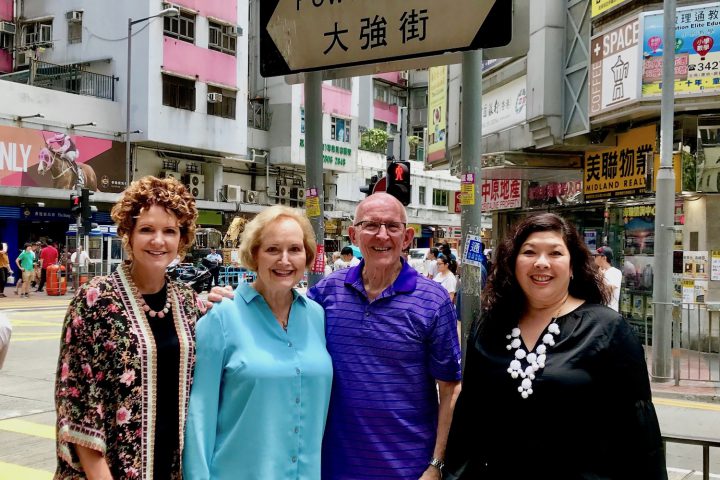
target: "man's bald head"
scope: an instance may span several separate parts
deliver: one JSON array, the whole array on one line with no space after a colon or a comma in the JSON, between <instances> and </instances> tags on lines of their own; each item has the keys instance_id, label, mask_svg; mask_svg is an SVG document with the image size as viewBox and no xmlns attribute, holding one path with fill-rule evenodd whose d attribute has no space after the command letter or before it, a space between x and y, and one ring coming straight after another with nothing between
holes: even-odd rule
<instances>
[{"instance_id":1,"label":"man's bald head","mask_svg":"<svg viewBox=\"0 0 720 480\"><path fill-rule=\"evenodd\" d=\"M355 211L355 222L363 220L365 216L372 212L376 208L392 208L398 212L398 218L395 220L403 223L407 223L407 214L405 208L400 201L393 196L384 192L378 192L367 197L358 204Z\"/></svg>"}]
</instances>

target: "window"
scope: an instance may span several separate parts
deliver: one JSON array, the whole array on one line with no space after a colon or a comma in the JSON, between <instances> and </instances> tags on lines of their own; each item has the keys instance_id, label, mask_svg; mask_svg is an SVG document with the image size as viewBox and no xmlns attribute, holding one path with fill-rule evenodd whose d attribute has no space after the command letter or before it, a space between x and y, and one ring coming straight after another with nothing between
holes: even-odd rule
<instances>
[{"instance_id":1,"label":"window","mask_svg":"<svg viewBox=\"0 0 720 480\"><path fill-rule=\"evenodd\" d=\"M419 186L418 189L418 204L421 205L425 205L426 203L426 187L424 186Z\"/></svg>"},{"instance_id":2,"label":"window","mask_svg":"<svg viewBox=\"0 0 720 480\"><path fill-rule=\"evenodd\" d=\"M208 94L213 93L218 93L222 95L222 102L207 103L207 114L232 119L236 119L236 93L235 91L209 85L208 86Z\"/></svg>"},{"instance_id":3,"label":"window","mask_svg":"<svg viewBox=\"0 0 720 480\"><path fill-rule=\"evenodd\" d=\"M410 98L411 108L420 109L427 108L427 88L417 88L410 91Z\"/></svg>"},{"instance_id":4,"label":"window","mask_svg":"<svg viewBox=\"0 0 720 480\"><path fill-rule=\"evenodd\" d=\"M52 29L52 19L44 22L37 22L27 23L23 25L23 46L37 46L49 44L52 45L52 38L53 34Z\"/></svg>"},{"instance_id":5,"label":"window","mask_svg":"<svg viewBox=\"0 0 720 480\"><path fill-rule=\"evenodd\" d=\"M382 130L387 131L387 123L379 120L374 120L373 123L373 128Z\"/></svg>"},{"instance_id":6,"label":"window","mask_svg":"<svg viewBox=\"0 0 720 480\"><path fill-rule=\"evenodd\" d=\"M352 78L343 78L339 79L335 79L331 81L331 82L333 86L347 90L352 90Z\"/></svg>"},{"instance_id":7,"label":"window","mask_svg":"<svg viewBox=\"0 0 720 480\"><path fill-rule=\"evenodd\" d=\"M348 143L351 141L350 138L351 122L352 121L335 117L331 117L331 138L334 140Z\"/></svg>"},{"instance_id":8,"label":"window","mask_svg":"<svg viewBox=\"0 0 720 480\"><path fill-rule=\"evenodd\" d=\"M445 190L433 189L433 206L447 207L449 203L449 192Z\"/></svg>"},{"instance_id":9,"label":"window","mask_svg":"<svg viewBox=\"0 0 720 480\"><path fill-rule=\"evenodd\" d=\"M69 44L80 43L82 42L83 11L69 11L65 13L68 27L68 34L67 39Z\"/></svg>"},{"instance_id":10,"label":"window","mask_svg":"<svg viewBox=\"0 0 720 480\"><path fill-rule=\"evenodd\" d=\"M237 49L237 32L236 27L229 25L224 25L210 21L209 24L209 38L208 47L209 49L218 51L232 55L236 55Z\"/></svg>"},{"instance_id":11,"label":"window","mask_svg":"<svg viewBox=\"0 0 720 480\"><path fill-rule=\"evenodd\" d=\"M164 35L182 40L193 44L195 40L195 15L191 13L181 10L178 17L164 17Z\"/></svg>"},{"instance_id":12,"label":"window","mask_svg":"<svg viewBox=\"0 0 720 480\"><path fill-rule=\"evenodd\" d=\"M421 143L424 137L424 127L413 127L412 131L412 135L417 137L420 139Z\"/></svg>"},{"instance_id":13,"label":"window","mask_svg":"<svg viewBox=\"0 0 720 480\"><path fill-rule=\"evenodd\" d=\"M376 83L374 86L374 99L380 101L388 103L387 102L387 88Z\"/></svg>"},{"instance_id":14,"label":"window","mask_svg":"<svg viewBox=\"0 0 720 480\"><path fill-rule=\"evenodd\" d=\"M196 103L195 98L195 81L164 74L162 77L163 101L163 105L194 111Z\"/></svg>"}]
</instances>

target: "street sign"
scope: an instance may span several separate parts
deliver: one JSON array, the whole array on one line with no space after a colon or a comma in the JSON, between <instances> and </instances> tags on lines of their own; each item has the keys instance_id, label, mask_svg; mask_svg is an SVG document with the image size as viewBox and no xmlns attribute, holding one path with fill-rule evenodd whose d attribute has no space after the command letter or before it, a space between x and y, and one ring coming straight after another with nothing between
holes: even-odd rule
<instances>
[{"instance_id":1,"label":"street sign","mask_svg":"<svg viewBox=\"0 0 720 480\"><path fill-rule=\"evenodd\" d=\"M479 267L482 265L482 259L483 253L481 246L482 245L480 236L472 235L468 234L462 259L463 259L463 263Z\"/></svg>"},{"instance_id":2,"label":"street sign","mask_svg":"<svg viewBox=\"0 0 720 480\"><path fill-rule=\"evenodd\" d=\"M301 72L433 55L449 52L504 46L511 41L513 0L450 0L443 2L428 0L414 0L410 2L378 0L264 0L260 4L260 40L261 74L266 77Z\"/></svg>"}]
</instances>

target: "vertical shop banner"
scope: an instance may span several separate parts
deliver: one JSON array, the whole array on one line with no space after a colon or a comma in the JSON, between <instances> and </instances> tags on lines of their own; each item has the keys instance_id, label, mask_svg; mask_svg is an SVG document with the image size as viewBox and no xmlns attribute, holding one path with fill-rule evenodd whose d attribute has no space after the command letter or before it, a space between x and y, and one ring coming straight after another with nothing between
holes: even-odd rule
<instances>
[{"instance_id":1,"label":"vertical shop banner","mask_svg":"<svg viewBox=\"0 0 720 480\"><path fill-rule=\"evenodd\" d=\"M592 19L607 11L624 3L626 3L630 0L591 0L591 13Z\"/></svg>"},{"instance_id":2,"label":"vertical shop banner","mask_svg":"<svg viewBox=\"0 0 720 480\"><path fill-rule=\"evenodd\" d=\"M585 152L584 161L584 192L586 200L633 195L645 192L647 188L647 176L656 144L656 125L651 125L630 130L626 133L618 135L617 146L606 150Z\"/></svg>"},{"instance_id":3,"label":"vertical shop banner","mask_svg":"<svg viewBox=\"0 0 720 480\"><path fill-rule=\"evenodd\" d=\"M482 117L482 135L486 135L492 133L526 122L527 84L527 77L523 76L507 84L483 94Z\"/></svg>"},{"instance_id":4,"label":"vertical shop banner","mask_svg":"<svg viewBox=\"0 0 720 480\"><path fill-rule=\"evenodd\" d=\"M488 212L498 210L516 208L521 207L522 201L522 182L518 179L494 179L490 180L484 180L481 185L481 208L483 212Z\"/></svg>"},{"instance_id":5,"label":"vertical shop banner","mask_svg":"<svg viewBox=\"0 0 720 480\"><path fill-rule=\"evenodd\" d=\"M714 250L711 253L711 275L710 279L714 281L720 281L720 251Z\"/></svg>"},{"instance_id":6,"label":"vertical shop banner","mask_svg":"<svg viewBox=\"0 0 720 480\"><path fill-rule=\"evenodd\" d=\"M707 4L678 8L676 20L676 35L675 44L668 48L675 48L675 95L695 95L720 91L720 1ZM642 96L656 96L661 94L662 68L662 54L665 47L663 43L663 13L660 11L643 14L643 54L644 60L642 80Z\"/></svg>"},{"instance_id":7,"label":"vertical shop banner","mask_svg":"<svg viewBox=\"0 0 720 480\"><path fill-rule=\"evenodd\" d=\"M447 66L439 66L429 68L428 93L428 152L426 157L428 165L444 161L446 157L446 136L447 131L446 127L447 117L447 80L448 70Z\"/></svg>"},{"instance_id":8,"label":"vertical shop banner","mask_svg":"<svg viewBox=\"0 0 720 480\"><path fill-rule=\"evenodd\" d=\"M639 37L640 33L640 20L636 17L628 23L600 34L591 40L590 99L590 116L596 115L608 110L638 99L639 95L640 57Z\"/></svg>"},{"instance_id":9,"label":"vertical shop banner","mask_svg":"<svg viewBox=\"0 0 720 480\"><path fill-rule=\"evenodd\" d=\"M0 186L57 188L74 190L78 184L78 174L83 180L83 186L93 191L112 192L121 192L125 187L125 173L124 144L96 138L72 135L59 132L0 126Z\"/></svg>"}]
</instances>

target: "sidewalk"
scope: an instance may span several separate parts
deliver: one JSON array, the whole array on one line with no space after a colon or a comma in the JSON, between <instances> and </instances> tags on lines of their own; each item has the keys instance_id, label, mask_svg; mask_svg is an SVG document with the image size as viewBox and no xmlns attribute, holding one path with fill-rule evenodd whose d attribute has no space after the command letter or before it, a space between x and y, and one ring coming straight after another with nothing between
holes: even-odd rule
<instances>
[{"instance_id":1,"label":"sidewalk","mask_svg":"<svg viewBox=\"0 0 720 480\"><path fill-rule=\"evenodd\" d=\"M651 386L653 397L669 398L685 400L720 404L720 385L714 385L704 382L681 381L681 385L677 386L671 381L667 383L651 382Z\"/></svg>"},{"instance_id":2,"label":"sidewalk","mask_svg":"<svg viewBox=\"0 0 720 480\"><path fill-rule=\"evenodd\" d=\"M53 308L66 307L70 302L74 295L71 291L65 295L57 296L51 296L44 292L39 293L31 292L28 298L21 297L14 294L14 286L10 286L5 289L6 298L0 298L0 310L17 309L42 308Z\"/></svg>"}]
</instances>

